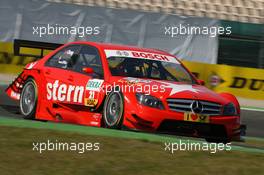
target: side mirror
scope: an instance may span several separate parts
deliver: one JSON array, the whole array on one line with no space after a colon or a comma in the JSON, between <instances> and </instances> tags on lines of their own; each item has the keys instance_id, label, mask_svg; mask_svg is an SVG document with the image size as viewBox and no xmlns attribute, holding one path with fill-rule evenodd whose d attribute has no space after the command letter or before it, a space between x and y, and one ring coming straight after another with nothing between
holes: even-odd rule
<instances>
[{"instance_id":1,"label":"side mirror","mask_svg":"<svg viewBox=\"0 0 264 175\"><path fill-rule=\"evenodd\" d=\"M92 68L88 67L85 67L81 70L84 72L88 74L94 73L94 70Z\"/></svg>"},{"instance_id":2,"label":"side mirror","mask_svg":"<svg viewBox=\"0 0 264 175\"><path fill-rule=\"evenodd\" d=\"M205 84L204 80L199 79L197 80L199 84L204 86Z\"/></svg>"}]
</instances>

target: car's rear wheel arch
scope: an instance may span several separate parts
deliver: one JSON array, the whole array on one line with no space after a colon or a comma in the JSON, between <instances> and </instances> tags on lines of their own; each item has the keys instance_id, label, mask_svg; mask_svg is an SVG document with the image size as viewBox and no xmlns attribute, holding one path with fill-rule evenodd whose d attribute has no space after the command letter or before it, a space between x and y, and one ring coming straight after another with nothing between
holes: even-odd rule
<instances>
[{"instance_id":1,"label":"car's rear wheel arch","mask_svg":"<svg viewBox=\"0 0 264 175\"><path fill-rule=\"evenodd\" d=\"M39 94L38 86L35 80L32 76L28 76L23 86L21 91L19 103L20 111L26 120L27 119L35 119L36 111L38 103L38 92ZM24 104L27 99L25 98L27 98L25 93L28 93L29 95L30 96L34 96L30 99L32 100L32 104L28 104L29 111L25 111L25 106L27 106L27 104ZM28 103L30 103L29 101ZM29 92L26 92L27 91Z\"/></svg>"}]
</instances>

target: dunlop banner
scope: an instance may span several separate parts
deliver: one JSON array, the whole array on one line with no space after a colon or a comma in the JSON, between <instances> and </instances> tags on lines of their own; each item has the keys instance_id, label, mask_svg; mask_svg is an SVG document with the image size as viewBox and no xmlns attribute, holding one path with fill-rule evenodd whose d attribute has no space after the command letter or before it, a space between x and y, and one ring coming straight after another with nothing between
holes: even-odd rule
<instances>
[{"instance_id":1,"label":"dunlop banner","mask_svg":"<svg viewBox=\"0 0 264 175\"><path fill-rule=\"evenodd\" d=\"M236 96L253 99L264 100L264 69L247 68L232 66L224 65L210 64L191 62L187 61L183 61L189 70L200 79L205 80L205 85L216 92L230 92Z\"/></svg>"}]
</instances>

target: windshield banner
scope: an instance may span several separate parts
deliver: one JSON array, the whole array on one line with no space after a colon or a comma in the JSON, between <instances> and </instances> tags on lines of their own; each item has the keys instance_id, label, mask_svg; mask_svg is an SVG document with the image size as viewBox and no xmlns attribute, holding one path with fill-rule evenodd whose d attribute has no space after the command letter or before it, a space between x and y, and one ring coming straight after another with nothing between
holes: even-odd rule
<instances>
[{"instance_id":1,"label":"windshield banner","mask_svg":"<svg viewBox=\"0 0 264 175\"><path fill-rule=\"evenodd\" d=\"M153 60L160 61L168 62L173 63L180 64L178 60L175 57L167 55L160 54L149 52L144 52L129 50L105 50L105 53L107 58L112 57L127 57L143 59Z\"/></svg>"}]
</instances>

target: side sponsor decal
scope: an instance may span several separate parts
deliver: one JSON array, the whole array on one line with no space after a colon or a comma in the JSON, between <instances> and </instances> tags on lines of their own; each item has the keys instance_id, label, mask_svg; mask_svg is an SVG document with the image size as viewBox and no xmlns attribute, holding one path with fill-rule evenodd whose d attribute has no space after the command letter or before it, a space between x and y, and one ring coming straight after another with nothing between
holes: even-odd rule
<instances>
[{"instance_id":1,"label":"side sponsor decal","mask_svg":"<svg viewBox=\"0 0 264 175\"><path fill-rule=\"evenodd\" d=\"M50 100L58 101L63 102L68 102L81 103L85 105L86 106L93 106L97 105L98 102L99 92L104 80L96 79L90 79L87 84L86 87L82 86L72 85L68 85L64 83L60 83L59 79L53 82L54 83L48 82L46 86L47 92L47 99ZM85 97L87 96L88 98Z\"/></svg>"},{"instance_id":2,"label":"side sponsor decal","mask_svg":"<svg viewBox=\"0 0 264 175\"><path fill-rule=\"evenodd\" d=\"M104 81L105 80L99 79L90 79L87 83L86 88L86 98L87 96L89 97L84 99L84 105L86 106L93 107L97 105L98 103L99 94Z\"/></svg>"},{"instance_id":3,"label":"side sponsor decal","mask_svg":"<svg viewBox=\"0 0 264 175\"><path fill-rule=\"evenodd\" d=\"M93 107L97 105L98 101L98 98L97 100L98 97L98 93L97 95L97 98L94 97L96 96L95 94L98 92L94 91L89 91L89 96L90 97L86 98L85 99L84 105L87 106Z\"/></svg>"},{"instance_id":4,"label":"side sponsor decal","mask_svg":"<svg viewBox=\"0 0 264 175\"><path fill-rule=\"evenodd\" d=\"M86 90L95 91L99 92L104 81L105 80L99 79L90 79L87 84L86 86Z\"/></svg>"},{"instance_id":5,"label":"side sponsor decal","mask_svg":"<svg viewBox=\"0 0 264 175\"><path fill-rule=\"evenodd\" d=\"M93 99L85 98L85 100L84 105L89 107L93 107L97 105L98 101L97 99Z\"/></svg>"},{"instance_id":6,"label":"side sponsor decal","mask_svg":"<svg viewBox=\"0 0 264 175\"><path fill-rule=\"evenodd\" d=\"M167 55L154 53L150 52L144 52L128 50L105 50L105 53L107 58L112 57L128 57L142 59L146 59L160 61L169 62L173 63L180 64L175 57Z\"/></svg>"},{"instance_id":7,"label":"side sponsor decal","mask_svg":"<svg viewBox=\"0 0 264 175\"><path fill-rule=\"evenodd\" d=\"M58 101L63 102L70 102L79 103L83 103L83 98L84 90L85 90L83 86L68 85L63 83L61 84L58 79L53 83L48 82L46 86L47 90L47 99L50 100Z\"/></svg>"}]
</instances>

